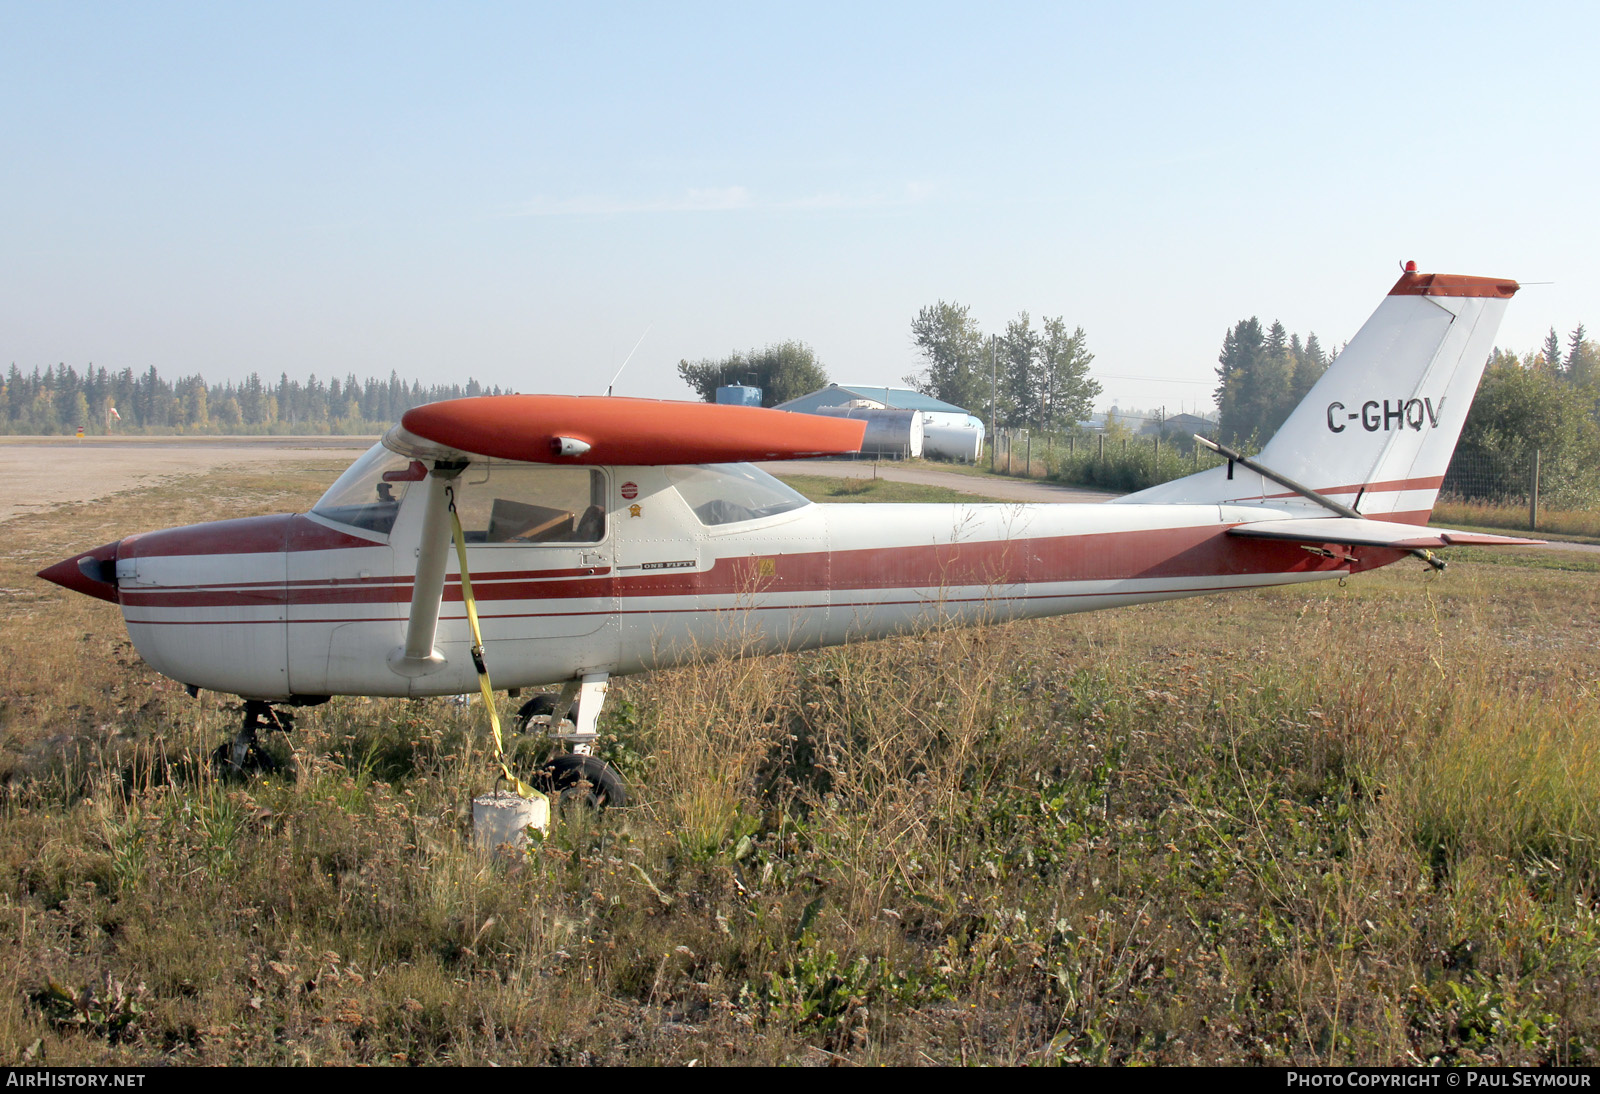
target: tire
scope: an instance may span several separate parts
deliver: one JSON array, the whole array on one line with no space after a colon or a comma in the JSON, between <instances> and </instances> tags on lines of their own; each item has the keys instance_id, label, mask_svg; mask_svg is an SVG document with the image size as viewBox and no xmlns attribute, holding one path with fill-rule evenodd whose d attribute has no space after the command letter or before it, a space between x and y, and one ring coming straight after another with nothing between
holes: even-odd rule
<instances>
[{"instance_id":1,"label":"tire","mask_svg":"<svg viewBox=\"0 0 1600 1094\"><path fill-rule=\"evenodd\" d=\"M542 717L554 722L559 695L554 693L543 693L533 697L518 710L519 728L524 733L531 731L534 719ZM575 701L570 708L567 718L576 724L578 706Z\"/></svg>"},{"instance_id":2,"label":"tire","mask_svg":"<svg viewBox=\"0 0 1600 1094\"><path fill-rule=\"evenodd\" d=\"M242 765L236 765L232 759L232 743L225 743L214 750L211 756L214 769L220 776L246 777L257 774L271 775L278 772L279 764L260 744L252 743L247 749Z\"/></svg>"},{"instance_id":3,"label":"tire","mask_svg":"<svg viewBox=\"0 0 1600 1094\"><path fill-rule=\"evenodd\" d=\"M596 757L576 754L563 754L550 760L541 771L540 788L563 803L584 804L598 811L608 808L619 808L626 805L627 799L625 784L616 770Z\"/></svg>"}]
</instances>

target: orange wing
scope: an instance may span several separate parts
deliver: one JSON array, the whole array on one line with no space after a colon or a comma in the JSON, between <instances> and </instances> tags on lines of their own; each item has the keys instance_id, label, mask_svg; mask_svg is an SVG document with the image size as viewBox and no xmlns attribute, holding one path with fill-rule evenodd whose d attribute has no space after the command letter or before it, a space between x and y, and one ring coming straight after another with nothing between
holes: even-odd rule
<instances>
[{"instance_id":1,"label":"orange wing","mask_svg":"<svg viewBox=\"0 0 1600 1094\"><path fill-rule=\"evenodd\" d=\"M406 412L385 443L400 451L419 448L418 440L462 453L526 462L621 465L693 464L801 458L859 452L867 423L770 409L711 404L597 396L501 395L458 399L424 405ZM559 455L562 439L576 440L590 447L577 455Z\"/></svg>"}]
</instances>

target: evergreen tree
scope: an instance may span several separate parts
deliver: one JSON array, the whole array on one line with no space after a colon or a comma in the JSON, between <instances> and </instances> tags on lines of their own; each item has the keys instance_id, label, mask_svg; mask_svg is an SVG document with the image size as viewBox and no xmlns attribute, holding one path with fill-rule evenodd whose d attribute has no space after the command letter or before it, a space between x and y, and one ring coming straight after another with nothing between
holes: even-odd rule
<instances>
[{"instance_id":1,"label":"evergreen tree","mask_svg":"<svg viewBox=\"0 0 1600 1094\"><path fill-rule=\"evenodd\" d=\"M1561 370L1562 358L1559 339L1554 327L1550 327L1543 349L1543 366L1547 371L1554 372Z\"/></svg>"},{"instance_id":2,"label":"evergreen tree","mask_svg":"<svg viewBox=\"0 0 1600 1094\"><path fill-rule=\"evenodd\" d=\"M1216 393L1219 416L1218 432L1226 443L1235 443L1247 439L1254 433L1258 433L1263 410L1258 381L1265 352L1265 339L1258 317L1242 320L1226 333L1217 371L1220 383Z\"/></svg>"},{"instance_id":3,"label":"evergreen tree","mask_svg":"<svg viewBox=\"0 0 1600 1094\"><path fill-rule=\"evenodd\" d=\"M1313 333L1308 336L1302 349L1296 358L1290 388L1290 409L1299 404L1326 369L1327 361L1316 335Z\"/></svg>"},{"instance_id":4,"label":"evergreen tree","mask_svg":"<svg viewBox=\"0 0 1600 1094\"><path fill-rule=\"evenodd\" d=\"M1259 432L1263 442L1273 434L1293 409L1292 380L1296 365L1294 347L1298 342L1298 337L1291 338L1281 322L1275 320L1269 331L1257 380L1262 408Z\"/></svg>"},{"instance_id":5,"label":"evergreen tree","mask_svg":"<svg viewBox=\"0 0 1600 1094\"><path fill-rule=\"evenodd\" d=\"M1266 332L1254 316L1226 332L1217 372L1220 382L1215 394L1219 412L1218 434L1228 443L1244 443L1252 437L1262 444L1271 438L1324 372L1330 361L1314 332L1303 341L1276 320Z\"/></svg>"},{"instance_id":6,"label":"evergreen tree","mask_svg":"<svg viewBox=\"0 0 1600 1094\"><path fill-rule=\"evenodd\" d=\"M1600 346L1595 341L1585 339L1577 349L1571 366L1570 379L1576 385L1588 388L1593 388L1600 384Z\"/></svg>"},{"instance_id":7,"label":"evergreen tree","mask_svg":"<svg viewBox=\"0 0 1600 1094\"><path fill-rule=\"evenodd\" d=\"M1596 378L1598 361L1595 344L1587 340L1584 326L1581 322L1569 337L1569 348L1564 363L1564 371L1568 379L1579 385L1590 385Z\"/></svg>"}]
</instances>

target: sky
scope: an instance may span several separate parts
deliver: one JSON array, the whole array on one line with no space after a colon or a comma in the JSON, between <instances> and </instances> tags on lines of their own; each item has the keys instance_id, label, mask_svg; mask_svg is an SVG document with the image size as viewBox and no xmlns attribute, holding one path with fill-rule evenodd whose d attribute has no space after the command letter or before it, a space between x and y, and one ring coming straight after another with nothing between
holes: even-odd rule
<instances>
[{"instance_id":1,"label":"sky","mask_svg":"<svg viewBox=\"0 0 1600 1094\"><path fill-rule=\"evenodd\" d=\"M921 367L909 330L918 309L941 300L965 304L987 333L1025 312L1085 329L1104 406L1210 410L1223 333L1250 315L1337 346L1352 336L1411 258L1424 270L1522 280L1497 341L1519 352L1600 317L1600 219L1596 215L1599 8L1578 4L830 4L0 3L0 367L157 368L164 377L382 376L550 393L602 393L620 367L617 394L689 399L676 364L793 339L809 343L836 382L894 384Z\"/></svg>"}]
</instances>

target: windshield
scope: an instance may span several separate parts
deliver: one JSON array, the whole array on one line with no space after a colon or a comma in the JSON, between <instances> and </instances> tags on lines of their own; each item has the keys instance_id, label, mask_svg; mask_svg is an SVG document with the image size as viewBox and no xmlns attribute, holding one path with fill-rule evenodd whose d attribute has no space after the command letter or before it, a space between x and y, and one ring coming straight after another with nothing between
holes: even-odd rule
<instances>
[{"instance_id":1,"label":"windshield","mask_svg":"<svg viewBox=\"0 0 1600 1094\"><path fill-rule=\"evenodd\" d=\"M380 444L373 447L342 474L311 510L314 514L339 523L386 535L391 531L402 500L410 483L424 478L426 471L421 463L392 452Z\"/></svg>"},{"instance_id":2,"label":"windshield","mask_svg":"<svg viewBox=\"0 0 1600 1094\"><path fill-rule=\"evenodd\" d=\"M667 467L666 471L673 484L700 521L707 526L717 526L768 517L791 511L810 504L806 498L772 476L749 464L719 464L713 465Z\"/></svg>"}]
</instances>

